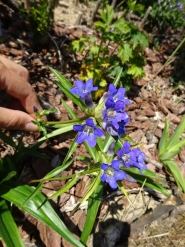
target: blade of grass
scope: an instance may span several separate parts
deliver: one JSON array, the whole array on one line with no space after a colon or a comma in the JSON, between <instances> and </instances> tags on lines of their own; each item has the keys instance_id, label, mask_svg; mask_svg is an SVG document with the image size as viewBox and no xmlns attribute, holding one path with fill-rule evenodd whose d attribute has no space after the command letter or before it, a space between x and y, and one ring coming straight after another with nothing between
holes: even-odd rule
<instances>
[{"instance_id":1,"label":"blade of grass","mask_svg":"<svg viewBox=\"0 0 185 247\"><path fill-rule=\"evenodd\" d=\"M92 194L89 198L88 202L88 206L86 219L83 230L81 236L80 241L85 245L90 234L93 228L96 218L101 201L101 199L103 188L103 183L100 183L96 188Z\"/></svg>"}]
</instances>

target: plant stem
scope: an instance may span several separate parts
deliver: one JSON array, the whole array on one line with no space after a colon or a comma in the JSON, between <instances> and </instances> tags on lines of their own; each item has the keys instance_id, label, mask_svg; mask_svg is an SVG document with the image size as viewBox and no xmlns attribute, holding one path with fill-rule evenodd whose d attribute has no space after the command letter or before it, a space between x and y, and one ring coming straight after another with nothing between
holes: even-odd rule
<instances>
[{"instance_id":1,"label":"plant stem","mask_svg":"<svg viewBox=\"0 0 185 247\"><path fill-rule=\"evenodd\" d=\"M66 180L72 178L76 175L80 176L78 177L89 174L96 172L97 172L101 169L99 168L94 168L96 169L88 170L84 171L79 173L66 176L60 177L49 178L48 180L48 178L44 179L45 178L38 180L40 179L36 180L32 180L28 183L46 182L47 181L57 181Z\"/></svg>"},{"instance_id":2,"label":"plant stem","mask_svg":"<svg viewBox=\"0 0 185 247\"><path fill-rule=\"evenodd\" d=\"M89 115L86 115L86 116L76 119L69 120L63 121L52 121L51 122L49 121L45 123L48 125L63 124L74 123L82 121L87 119L88 117L89 119Z\"/></svg>"}]
</instances>

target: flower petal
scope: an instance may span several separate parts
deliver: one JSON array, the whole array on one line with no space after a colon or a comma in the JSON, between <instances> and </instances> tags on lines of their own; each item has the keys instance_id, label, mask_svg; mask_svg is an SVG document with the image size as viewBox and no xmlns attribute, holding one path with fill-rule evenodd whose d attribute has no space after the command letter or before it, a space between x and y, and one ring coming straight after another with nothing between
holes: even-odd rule
<instances>
[{"instance_id":1,"label":"flower petal","mask_svg":"<svg viewBox=\"0 0 185 247\"><path fill-rule=\"evenodd\" d=\"M113 160L111 164L111 167L115 170L119 170L119 168L121 161L119 160Z\"/></svg>"},{"instance_id":2,"label":"flower petal","mask_svg":"<svg viewBox=\"0 0 185 247\"><path fill-rule=\"evenodd\" d=\"M112 84L110 84L108 89L111 94L111 95L115 95L117 92L117 91L116 87Z\"/></svg>"},{"instance_id":3,"label":"flower petal","mask_svg":"<svg viewBox=\"0 0 185 247\"><path fill-rule=\"evenodd\" d=\"M101 169L105 171L110 167L108 164L103 163L101 166Z\"/></svg>"},{"instance_id":4,"label":"flower petal","mask_svg":"<svg viewBox=\"0 0 185 247\"><path fill-rule=\"evenodd\" d=\"M113 176L109 176L108 178L107 176L106 182L109 183L109 184L112 189L116 189L118 187L115 179Z\"/></svg>"},{"instance_id":5,"label":"flower petal","mask_svg":"<svg viewBox=\"0 0 185 247\"><path fill-rule=\"evenodd\" d=\"M75 87L79 89L79 91L83 91L85 89L85 85L82 81L77 79L75 83Z\"/></svg>"},{"instance_id":6,"label":"flower petal","mask_svg":"<svg viewBox=\"0 0 185 247\"><path fill-rule=\"evenodd\" d=\"M96 128L94 131L95 138L96 137L100 137L104 135L104 133L100 128Z\"/></svg>"},{"instance_id":7,"label":"flower petal","mask_svg":"<svg viewBox=\"0 0 185 247\"><path fill-rule=\"evenodd\" d=\"M91 147L95 147L96 143L96 141L94 137L94 134L90 133L86 138L86 140L85 140Z\"/></svg>"},{"instance_id":8,"label":"flower petal","mask_svg":"<svg viewBox=\"0 0 185 247\"><path fill-rule=\"evenodd\" d=\"M76 140L77 143L80 144L85 141L86 141L87 135L86 133L82 132L80 133L79 134Z\"/></svg>"},{"instance_id":9,"label":"flower petal","mask_svg":"<svg viewBox=\"0 0 185 247\"><path fill-rule=\"evenodd\" d=\"M126 173L124 171L118 170L120 171L115 171L114 176L115 180L122 180L126 178Z\"/></svg>"},{"instance_id":10,"label":"flower petal","mask_svg":"<svg viewBox=\"0 0 185 247\"><path fill-rule=\"evenodd\" d=\"M102 182L105 182L107 178L106 174L104 174L106 173L102 174L100 178Z\"/></svg>"},{"instance_id":11,"label":"flower petal","mask_svg":"<svg viewBox=\"0 0 185 247\"><path fill-rule=\"evenodd\" d=\"M74 131L78 131L82 132L84 128L85 125L74 125L73 128Z\"/></svg>"},{"instance_id":12,"label":"flower petal","mask_svg":"<svg viewBox=\"0 0 185 247\"><path fill-rule=\"evenodd\" d=\"M91 118L87 118L89 119L86 119L86 124L91 127L94 128L95 126L94 122L93 121Z\"/></svg>"}]
</instances>

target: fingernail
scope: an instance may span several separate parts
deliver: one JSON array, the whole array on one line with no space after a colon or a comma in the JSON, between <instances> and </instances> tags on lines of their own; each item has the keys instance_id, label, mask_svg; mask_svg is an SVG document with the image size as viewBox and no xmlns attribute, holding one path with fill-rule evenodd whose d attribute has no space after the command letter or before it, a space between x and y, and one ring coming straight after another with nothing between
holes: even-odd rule
<instances>
[{"instance_id":1,"label":"fingernail","mask_svg":"<svg viewBox=\"0 0 185 247\"><path fill-rule=\"evenodd\" d=\"M26 132L27 131L34 132L38 131L38 129L37 125L34 124L30 122L26 124L25 127Z\"/></svg>"}]
</instances>

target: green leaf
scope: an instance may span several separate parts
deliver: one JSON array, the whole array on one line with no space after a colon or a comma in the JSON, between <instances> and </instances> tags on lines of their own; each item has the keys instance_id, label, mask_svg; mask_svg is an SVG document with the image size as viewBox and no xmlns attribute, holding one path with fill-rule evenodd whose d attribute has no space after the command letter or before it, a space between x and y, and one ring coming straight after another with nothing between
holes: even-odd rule
<instances>
[{"instance_id":1,"label":"green leaf","mask_svg":"<svg viewBox=\"0 0 185 247\"><path fill-rule=\"evenodd\" d=\"M169 127L169 123L166 119L165 123L165 127L163 131L162 135L159 142L159 156L164 153L167 147L168 143Z\"/></svg>"},{"instance_id":2,"label":"green leaf","mask_svg":"<svg viewBox=\"0 0 185 247\"><path fill-rule=\"evenodd\" d=\"M58 216L44 196L40 193L36 194L35 197L25 203L26 198L27 198L34 192L35 188L25 185L21 185L17 183L11 182L10 181L5 184L5 183L1 185L0 196L9 201L28 213L32 216L41 221L47 225L55 231L62 237L64 238L74 246L77 247L84 247L84 245L78 241L68 229Z\"/></svg>"},{"instance_id":3,"label":"green leaf","mask_svg":"<svg viewBox=\"0 0 185 247\"><path fill-rule=\"evenodd\" d=\"M184 116L181 122L177 128L174 133L170 138L168 141L167 148L168 149L172 148L172 147L178 143L181 136L184 131L185 127L185 116Z\"/></svg>"},{"instance_id":4,"label":"green leaf","mask_svg":"<svg viewBox=\"0 0 185 247\"><path fill-rule=\"evenodd\" d=\"M145 176L139 173L141 172L137 169L137 172L135 169L131 168L130 169L124 168L123 170L131 176L139 183L142 185L145 181L145 186L153 189L158 191L167 196L169 196L169 192L160 184L154 181L149 177Z\"/></svg>"},{"instance_id":5,"label":"green leaf","mask_svg":"<svg viewBox=\"0 0 185 247\"><path fill-rule=\"evenodd\" d=\"M132 51L133 53L131 46L129 44L125 43L121 45L118 52L118 58L119 56L123 64L126 62L127 62L131 59L129 58L132 58L133 54Z\"/></svg>"},{"instance_id":6,"label":"green leaf","mask_svg":"<svg viewBox=\"0 0 185 247\"><path fill-rule=\"evenodd\" d=\"M22 240L16 225L9 209L7 205L5 200L1 199L0 200L0 227L0 235L2 238L7 247L25 247L25 246Z\"/></svg>"},{"instance_id":7,"label":"green leaf","mask_svg":"<svg viewBox=\"0 0 185 247\"><path fill-rule=\"evenodd\" d=\"M73 119L77 119L78 117L77 116L71 108L67 105L65 101L61 98L61 101L64 106L68 112L71 118Z\"/></svg>"},{"instance_id":8,"label":"green leaf","mask_svg":"<svg viewBox=\"0 0 185 247\"><path fill-rule=\"evenodd\" d=\"M175 157L179 152L179 150L175 150L171 152L169 152L167 151L161 155L159 157L161 161L167 160Z\"/></svg>"},{"instance_id":9,"label":"green leaf","mask_svg":"<svg viewBox=\"0 0 185 247\"><path fill-rule=\"evenodd\" d=\"M175 180L180 190L184 190L182 191L185 192L185 180L182 174L182 173L178 167L175 163L176 162L174 162L170 160L167 160L163 162L164 164L171 173Z\"/></svg>"},{"instance_id":10,"label":"green leaf","mask_svg":"<svg viewBox=\"0 0 185 247\"><path fill-rule=\"evenodd\" d=\"M101 181L100 178L100 171L98 175L97 173L97 175L93 180L93 182L92 182L90 187L88 191L86 192L84 196L73 210L71 214L75 214L74 213L82 203L86 201L92 194L98 186L99 185Z\"/></svg>"},{"instance_id":11,"label":"green leaf","mask_svg":"<svg viewBox=\"0 0 185 247\"><path fill-rule=\"evenodd\" d=\"M89 198L88 202L88 206L86 219L81 236L80 241L85 245L90 234L93 228L95 220L96 220L98 210L101 202L101 198L103 189L103 183L101 182L96 188L92 194Z\"/></svg>"},{"instance_id":12,"label":"green leaf","mask_svg":"<svg viewBox=\"0 0 185 247\"><path fill-rule=\"evenodd\" d=\"M66 155L64 160L63 161L62 166L66 164L65 163L69 160L67 159L71 158L71 156L76 149L78 145L77 141L76 143L76 138L75 138L72 143L69 150L68 151L67 155Z\"/></svg>"},{"instance_id":13,"label":"green leaf","mask_svg":"<svg viewBox=\"0 0 185 247\"><path fill-rule=\"evenodd\" d=\"M67 182L64 186L51 196L47 199L52 199L59 196L69 190L70 190L73 185L75 185L79 178L77 174L75 174L73 178Z\"/></svg>"},{"instance_id":14,"label":"green leaf","mask_svg":"<svg viewBox=\"0 0 185 247\"><path fill-rule=\"evenodd\" d=\"M6 171L1 171L0 180L0 184L1 184L6 181L10 180L12 177L16 176L17 172L16 174L16 171L12 171L7 174Z\"/></svg>"},{"instance_id":15,"label":"green leaf","mask_svg":"<svg viewBox=\"0 0 185 247\"><path fill-rule=\"evenodd\" d=\"M16 145L14 141L0 130L0 140L1 138L4 142L12 147L16 148Z\"/></svg>"},{"instance_id":16,"label":"green leaf","mask_svg":"<svg viewBox=\"0 0 185 247\"><path fill-rule=\"evenodd\" d=\"M73 87L73 85L62 75L56 70L50 67L49 68L51 71L57 78L64 87L69 90L69 89Z\"/></svg>"},{"instance_id":17,"label":"green leaf","mask_svg":"<svg viewBox=\"0 0 185 247\"><path fill-rule=\"evenodd\" d=\"M137 65L133 64L132 64L130 68L129 66L127 73L134 76L135 77L141 77L143 75L143 71L142 67L138 67Z\"/></svg>"},{"instance_id":18,"label":"green leaf","mask_svg":"<svg viewBox=\"0 0 185 247\"><path fill-rule=\"evenodd\" d=\"M143 33L139 31L140 32L138 32L134 35L133 35L132 39L133 45L133 49L135 49L138 44L141 44L144 50L148 45L148 40L147 36Z\"/></svg>"},{"instance_id":19,"label":"green leaf","mask_svg":"<svg viewBox=\"0 0 185 247\"><path fill-rule=\"evenodd\" d=\"M71 164L73 161L73 159L70 160L66 163L58 167L57 167L46 175L43 179L44 180L48 180L53 177L54 177L64 170L68 168Z\"/></svg>"},{"instance_id":20,"label":"green leaf","mask_svg":"<svg viewBox=\"0 0 185 247\"><path fill-rule=\"evenodd\" d=\"M45 137L40 138L38 141L39 142L43 141L49 138L62 134L72 130L73 128L74 123L68 123L67 126L62 127L59 129L53 131L52 133L48 134L47 133L47 138Z\"/></svg>"},{"instance_id":21,"label":"green leaf","mask_svg":"<svg viewBox=\"0 0 185 247\"><path fill-rule=\"evenodd\" d=\"M89 144L85 142L84 144L88 152L96 163L97 162L101 159L100 158L98 152L95 147L91 147L88 145Z\"/></svg>"},{"instance_id":22,"label":"green leaf","mask_svg":"<svg viewBox=\"0 0 185 247\"><path fill-rule=\"evenodd\" d=\"M119 85L120 78L123 70L123 68L121 68L117 74L113 82L113 83L115 87Z\"/></svg>"},{"instance_id":23,"label":"green leaf","mask_svg":"<svg viewBox=\"0 0 185 247\"><path fill-rule=\"evenodd\" d=\"M110 135L108 134L106 134L106 139L105 137L103 149L102 151L105 153L107 152L112 142L115 142L114 138Z\"/></svg>"}]
</instances>

